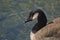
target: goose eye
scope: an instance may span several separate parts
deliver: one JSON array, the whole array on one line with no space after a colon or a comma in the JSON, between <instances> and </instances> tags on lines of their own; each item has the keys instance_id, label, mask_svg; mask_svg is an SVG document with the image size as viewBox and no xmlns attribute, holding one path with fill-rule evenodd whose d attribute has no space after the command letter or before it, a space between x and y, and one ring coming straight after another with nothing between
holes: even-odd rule
<instances>
[{"instance_id":1,"label":"goose eye","mask_svg":"<svg viewBox=\"0 0 60 40\"><path fill-rule=\"evenodd\" d=\"M39 13L35 13L33 16L32 20L33 18L33 20L37 18Z\"/></svg>"}]
</instances>

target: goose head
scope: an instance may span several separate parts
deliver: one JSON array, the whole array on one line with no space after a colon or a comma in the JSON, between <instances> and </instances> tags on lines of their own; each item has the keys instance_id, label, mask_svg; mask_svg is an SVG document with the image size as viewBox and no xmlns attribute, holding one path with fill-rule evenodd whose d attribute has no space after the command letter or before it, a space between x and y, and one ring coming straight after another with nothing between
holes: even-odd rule
<instances>
[{"instance_id":1,"label":"goose head","mask_svg":"<svg viewBox=\"0 0 60 40\"><path fill-rule=\"evenodd\" d=\"M26 23L30 21L32 21L38 18L39 13L34 11L31 11L29 14L29 16L25 22Z\"/></svg>"},{"instance_id":2,"label":"goose head","mask_svg":"<svg viewBox=\"0 0 60 40\"><path fill-rule=\"evenodd\" d=\"M24 22L26 23L34 20L37 19L39 23L40 22L42 21L46 23L47 23L47 19L44 13L41 9L36 9L38 10L33 10L30 12L28 17L26 21Z\"/></svg>"}]
</instances>

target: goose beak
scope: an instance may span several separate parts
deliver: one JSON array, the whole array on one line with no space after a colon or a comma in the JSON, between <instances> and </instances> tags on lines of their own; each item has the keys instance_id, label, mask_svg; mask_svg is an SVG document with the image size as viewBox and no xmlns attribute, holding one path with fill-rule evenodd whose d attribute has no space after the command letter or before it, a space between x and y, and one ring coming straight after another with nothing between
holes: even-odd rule
<instances>
[{"instance_id":1,"label":"goose beak","mask_svg":"<svg viewBox=\"0 0 60 40\"><path fill-rule=\"evenodd\" d=\"M26 23L32 21L31 19L28 19L24 22Z\"/></svg>"},{"instance_id":2,"label":"goose beak","mask_svg":"<svg viewBox=\"0 0 60 40\"><path fill-rule=\"evenodd\" d=\"M26 23L30 21L28 20L26 21L24 22Z\"/></svg>"}]
</instances>

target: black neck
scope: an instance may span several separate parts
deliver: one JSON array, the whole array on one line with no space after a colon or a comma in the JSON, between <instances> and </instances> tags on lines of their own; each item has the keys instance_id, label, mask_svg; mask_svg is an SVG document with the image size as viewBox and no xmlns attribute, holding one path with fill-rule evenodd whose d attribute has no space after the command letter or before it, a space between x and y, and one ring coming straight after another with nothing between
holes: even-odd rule
<instances>
[{"instance_id":1,"label":"black neck","mask_svg":"<svg viewBox=\"0 0 60 40\"><path fill-rule=\"evenodd\" d=\"M35 33L45 26L46 26L47 20L45 15L43 11L41 10L37 10L39 11L35 11L39 13L38 20L38 21L34 27L32 28L32 32Z\"/></svg>"}]
</instances>

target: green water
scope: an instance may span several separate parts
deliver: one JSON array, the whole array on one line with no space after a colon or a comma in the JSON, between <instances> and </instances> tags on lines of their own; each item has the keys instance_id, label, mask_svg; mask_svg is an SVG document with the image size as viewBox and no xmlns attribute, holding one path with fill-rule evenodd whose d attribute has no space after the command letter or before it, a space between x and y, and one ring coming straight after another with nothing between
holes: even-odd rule
<instances>
[{"instance_id":1,"label":"green water","mask_svg":"<svg viewBox=\"0 0 60 40\"><path fill-rule=\"evenodd\" d=\"M24 23L24 22L27 18L30 11L30 10L34 9L39 8L43 9L46 13L45 13L47 17L48 21L48 22L58 17L60 17L60 0L0 0L0 40L31 40L29 38L29 34L31 30L32 27L34 26L35 22L36 21L32 22L29 23L25 24ZM34 25L32 25L32 24L33 24Z\"/></svg>"}]
</instances>

